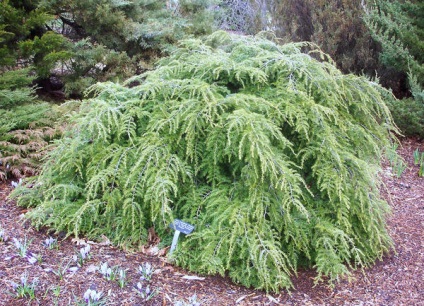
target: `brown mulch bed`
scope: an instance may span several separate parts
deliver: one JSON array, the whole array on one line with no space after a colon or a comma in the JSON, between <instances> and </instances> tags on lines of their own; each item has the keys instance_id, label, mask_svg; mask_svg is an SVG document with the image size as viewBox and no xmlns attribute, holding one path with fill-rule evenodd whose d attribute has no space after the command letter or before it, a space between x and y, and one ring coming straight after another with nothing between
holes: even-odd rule
<instances>
[{"instance_id":1,"label":"brown mulch bed","mask_svg":"<svg viewBox=\"0 0 424 306\"><path fill-rule=\"evenodd\" d=\"M332 288L322 283L314 287L313 277L317 274L312 270L301 271L293 279L295 288L290 293L283 291L278 294L268 294L262 291L244 288L233 284L229 279L216 276L198 276L171 265L163 257L146 255L141 252L125 252L108 244L55 236L59 240L58 249L47 249L41 244L50 235L45 231L36 231L22 217L25 212L12 201L6 199L11 190L10 184L0 184L0 225L4 230L9 239L0 243L0 305L76 305L88 288L103 292L107 305L175 305L179 300L189 305L187 300L195 294L200 305L424 305L424 178L417 175L418 167L413 164L413 152L417 147L424 151L424 142L413 139L405 139L398 151L408 163L408 167L400 179L393 176L390 166L386 165L382 175L386 185L382 193L389 201L392 208L392 214L388 220L389 230L395 244L395 250L385 256L383 260L362 272L353 271L351 280L343 279ZM137 270L140 264L149 262L157 269L148 283L152 290L158 289L158 293L148 302L135 292L134 287L140 280L140 275ZM34 300L14 297L11 282L20 283L20 276L27 272L29 280L38 279ZM107 262L109 266L117 266L127 270L127 283L122 290L116 281L108 281L95 269L103 262ZM72 258L86 243L90 244L92 257L73 273L67 268L62 279L54 273L70 262L69 268L76 266ZM41 262L32 264L25 258L18 256L12 238L25 239L31 240L28 251L42 256Z\"/></svg>"}]
</instances>

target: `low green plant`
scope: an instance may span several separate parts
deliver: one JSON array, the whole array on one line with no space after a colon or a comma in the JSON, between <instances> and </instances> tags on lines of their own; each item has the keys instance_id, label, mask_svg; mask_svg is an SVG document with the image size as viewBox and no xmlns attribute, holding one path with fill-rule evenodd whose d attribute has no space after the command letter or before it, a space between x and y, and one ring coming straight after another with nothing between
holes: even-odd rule
<instances>
[{"instance_id":1,"label":"low green plant","mask_svg":"<svg viewBox=\"0 0 424 306\"><path fill-rule=\"evenodd\" d=\"M84 263L90 259L91 257L91 252L90 254L91 248L89 244L87 244L78 251L76 255L73 256L74 261L78 264L79 267L82 267Z\"/></svg>"},{"instance_id":2,"label":"low green plant","mask_svg":"<svg viewBox=\"0 0 424 306\"><path fill-rule=\"evenodd\" d=\"M65 258L59 265L57 269L52 271L57 277L58 275L59 280L62 280L68 269L70 265L71 261L72 260L68 260L67 263Z\"/></svg>"},{"instance_id":3,"label":"low green plant","mask_svg":"<svg viewBox=\"0 0 424 306\"><path fill-rule=\"evenodd\" d=\"M83 300L79 299L76 300L76 304L80 306L96 306L105 305L107 301L102 292L96 292L98 291L91 289L89 289L84 293Z\"/></svg>"},{"instance_id":4,"label":"low green plant","mask_svg":"<svg viewBox=\"0 0 424 306\"><path fill-rule=\"evenodd\" d=\"M54 296L54 297L53 301L55 306L59 305L59 298L61 291L61 287L59 285L55 285L57 286L54 286L47 288L45 293L44 296L44 300L51 292Z\"/></svg>"},{"instance_id":5,"label":"low green plant","mask_svg":"<svg viewBox=\"0 0 424 306\"><path fill-rule=\"evenodd\" d=\"M126 276L126 271L123 269L119 269L117 273L118 277L117 280L118 284L121 289L124 288L127 283Z\"/></svg>"},{"instance_id":6,"label":"low green plant","mask_svg":"<svg viewBox=\"0 0 424 306\"><path fill-rule=\"evenodd\" d=\"M26 272L21 276L20 283L18 283L12 282L12 286L14 291L14 295L18 298L29 298L29 300L33 300L35 297L35 291L36 287L38 284L38 279L36 278L33 279L32 283L28 283L28 273Z\"/></svg>"},{"instance_id":7,"label":"low green plant","mask_svg":"<svg viewBox=\"0 0 424 306\"><path fill-rule=\"evenodd\" d=\"M397 178L401 178L402 175L407 168L407 164L400 158L398 159L397 159L395 163L393 169L394 167L394 172Z\"/></svg>"},{"instance_id":8,"label":"low green plant","mask_svg":"<svg viewBox=\"0 0 424 306\"><path fill-rule=\"evenodd\" d=\"M151 290L149 285L143 286L144 285L140 282L138 282L133 289L140 298L144 301L148 301L158 294L159 293L159 289L157 287L155 290Z\"/></svg>"},{"instance_id":9,"label":"low green plant","mask_svg":"<svg viewBox=\"0 0 424 306\"><path fill-rule=\"evenodd\" d=\"M27 255L28 249L32 241L32 239L28 240L26 236L25 236L24 240L19 240L16 238L12 238L13 242L13 244L17 250L19 256L22 257L26 257Z\"/></svg>"},{"instance_id":10,"label":"low green plant","mask_svg":"<svg viewBox=\"0 0 424 306\"><path fill-rule=\"evenodd\" d=\"M397 151L398 147L399 147L399 143L395 142L386 150L386 157L390 164L393 165L395 164L399 157L396 151Z\"/></svg>"},{"instance_id":11,"label":"low green plant","mask_svg":"<svg viewBox=\"0 0 424 306\"><path fill-rule=\"evenodd\" d=\"M0 225L0 242L5 242L7 240L5 232L5 231Z\"/></svg>"},{"instance_id":12,"label":"low green plant","mask_svg":"<svg viewBox=\"0 0 424 306\"><path fill-rule=\"evenodd\" d=\"M60 295L61 289L62 288L58 285L50 289L51 291L55 296L57 299Z\"/></svg>"},{"instance_id":13,"label":"low green plant","mask_svg":"<svg viewBox=\"0 0 424 306\"><path fill-rule=\"evenodd\" d=\"M399 143L395 142L386 150L386 154L385 155L390 164L392 168L393 173L397 178L401 178L402 174L403 174L407 167L407 165L403 159L397 154L396 150L398 149Z\"/></svg>"},{"instance_id":14,"label":"low green plant","mask_svg":"<svg viewBox=\"0 0 424 306\"><path fill-rule=\"evenodd\" d=\"M54 249L58 250L58 244L57 239L50 237L48 238L46 238L42 243L45 247L51 250Z\"/></svg>"},{"instance_id":15,"label":"low green plant","mask_svg":"<svg viewBox=\"0 0 424 306\"><path fill-rule=\"evenodd\" d=\"M413 153L414 165L419 165L421 157L421 155L418 147Z\"/></svg>"},{"instance_id":16,"label":"low green plant","mask_svg":"<svg viewBox=\"0 0 424 306\"><path fill-rule=\"evenodd\" d=\"M420 151L418 147L413 153L414 165L419 165L418 176L424 176L424 152L420 152Z\"/></svg>"},{"instance_id":17,"label":"low green plant","mask_svg":"<svg viewBox=\"0 0 424 306\"><path fill-rule=\"evenodd\" d=\"M145 262L141 265L139 265L138 270L141 275L140 279L147 281L150 281L152 277L155 270L155 269L152 264L148 263L150 262Z\"/></svg>"},{"instance_id":18,"label":"low green plant","mask_svg":"<svg viewBox=\"0 0 424 306\"><path fill-rule=\"evenodd\" d=\"M98 269L99 273L103 275L105 278L106 279L110 281L116 280L118 273L118 272L116 267L109 267L106 261L105 263L101 263Z\"/></svg>"}]
</instances>

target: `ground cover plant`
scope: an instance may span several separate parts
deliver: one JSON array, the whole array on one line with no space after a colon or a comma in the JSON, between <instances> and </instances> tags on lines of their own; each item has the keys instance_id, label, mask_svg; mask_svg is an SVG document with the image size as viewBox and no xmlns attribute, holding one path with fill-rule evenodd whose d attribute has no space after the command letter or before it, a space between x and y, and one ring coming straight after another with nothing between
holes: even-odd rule
<instances>
[{"instance_id":1,"label":"ground cover plant","mask_svg":"<svg viewBox=\"0 0 424 306\"><path fill-rule=\"evenodd\" d=\"M184 239L173 255L176 263L197 272L227 274L236 282L249 286L277 291L291 286L290 275L302 266L316 267L316 281L327 275L331 281L348 272L348 267L362 267L381 257L392 245L385 226L385 215L389 208L379 193L380 162L385 149L392 146L390 132L394 129L390 115L382 99L383 88L363 77L344 75L315 46L302 43L281 45L265 38L230 35L224 32L217 32L202 40L194 39L182 41L179 48L169 57L160 61L156 69L128 80L126 84L100 83L91 88L90 93L95 97L83 101L78 114L73 117L73 126L50 153L40 175L15 191L20 206L34 207L27 215L38 226L47 225L59 231L96 238L104 235L117 244L131 246L146 243L149 228L153 226L162 238L170 235L169 225L176 217L195 225L195 231ZM309 54L301 53L302 47L311 50Z\"/></svg>"}]
</instances>

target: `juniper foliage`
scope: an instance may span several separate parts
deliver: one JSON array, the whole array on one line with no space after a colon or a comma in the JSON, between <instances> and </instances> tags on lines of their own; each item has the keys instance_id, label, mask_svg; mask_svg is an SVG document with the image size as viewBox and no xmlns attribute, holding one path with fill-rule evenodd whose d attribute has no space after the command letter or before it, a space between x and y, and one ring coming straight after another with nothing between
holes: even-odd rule
<instances>
[{"instance_id":1,"label":"juniper foliage","mask_svg":"<svg viewBox=\"0 0 424 306\"><path fill-rule=\"evenodd\" d=\"M35 90L32 85L34 78L30 69L20 69L0 72L0 181L32 175L36 173L38 169L39 163L43 155L42 151L49 141L60 134L60 128L54 125L54 121L58 118L59 114L53 106L36 100L35 94Z\"/></svg>"},{"instance_id":2,"label":"juniper foliage","mask_svg":"<svg viewBox=\"0 0 424 306\"><path fill-rule=\"evenodd\" d=\"M396 1L376 0L371 2L369 6L365 8L366 12L365 19L367 25L374 39L381 43L382 47L380 58L383 64L393 67L400 71L409 72L417 78L418 84L422 87L424 83L423 79L424 75L424 41L424 24L423 20L424 14L424 4L419 1Z\"/></svg>"},{"instance_id":3,"label":"juniper foliage","mask_svg":"<svg viewBox=\"0 0 424 306\"><path fill-rule=\"evenodd\" d=\"M26 175L32 175L36 173L37 169L37 162L42 156L40 148L46 144L48 139L57 135L56 131L50 125L54 110L46 103L42 103L35 100L34 89L30 86L33 79L29 74L29 69L20 69L20 70L0 72L0 181L13 178L20 178Z\"/></svg>"},{"instance_id":4,"label":"juniper foliage","mask_svg":"<svg viewBox=\"0 0 424 306\"><path fill-rule=\"evenodd\" d=\"M20 67L32 65L39 77L46 77L57 61L69 60L69 54L65 51L66 43L65 38L51 31L47 31L46 24L50 22L55 17L46 10L39 7L39 1L2 1L0 4L0 66L16 67L18 61Z\"/></svg>"},{"instance_id":5,"label":"juniper foliage","mask_svg":"<svg viewBox=\"0 0 424 306\"><path fill-rule=\"evenodd\" d=\"M0 181L35 174L38 167L38 162L42 155L41 148L47 144L48 139L57 136L58 132L53 126L53 117L57 118L53 107L46 103L42 103L36 99L34 83L37 77L35 71L47 70L51 65L51 59L58 56L58 45L62 41L60 37L52 33L44 33L42 29L44 24L54 17L41 10L36 9L37 1L1 1L0 6ZM25 56L31 57L30 61Z\"/></svg>"},{"instance_id":6,"label":"juniper foliage","mask_svg":"<svg viewBox=\"0 0 424 306\"><path fill-rule=\"evenodd\" d=\"M412 97L406 99L398 100L389 99L389 106L393 114L396 123L405 135L418 135L424 138L424 21L424 3L421 1L396 1L378 0L376 1L370 1L369 5L365 7L366 14L364 19L374 39L381 44L382 50L380 57L380 61L386 66L401 72L405 75L408 75L409 86L409 90Z\"/></svg>"},{"instance_id":7,"label":"juniper foliage","mask_svg":"<svg viewBox=\"0 0 424 306\"><path fill-rule=\"evenodd\" d=\"M349 268L362 267L381 257L393 245L386 231L385 216L389 211L387 203L379 196L379 162L385 149L391 143L390 130L394 128L389 112L381 97L382 87L363 77L342 74L325 55L314 49L324 59L320 62L299 50L306 45L301 43L281 45L261 37L236 36L219 31L202 40L194 39L182 41L179 48L169 57L161 60L155 70L130 79L123 85L111 83L99 83L90 89L94 97L83 101L80 110L73 118L74 126L50 154L40 175L30 183L32 188L22 187L14 191L20 205L36 207L27 214L37 226L48 225L60 231L93 237L103 234L119 245L142 244L147 240L147 229L152 226L163 238L169 231L168 226L176 217L196 225L195 231L184 239L174 254L177 264L201 273L228 275L237 283L273 291L291 286L290 276L301 266L314 266L318 272L317 281L326 275L332 281L349 272Z\"/></svg>"}]
</instances>

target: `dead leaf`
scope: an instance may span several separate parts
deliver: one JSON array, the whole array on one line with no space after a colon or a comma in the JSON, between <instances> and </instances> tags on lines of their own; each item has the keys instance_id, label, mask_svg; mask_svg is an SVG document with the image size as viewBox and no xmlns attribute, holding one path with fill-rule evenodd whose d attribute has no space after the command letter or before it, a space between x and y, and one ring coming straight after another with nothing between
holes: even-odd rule
<instances>
[{"instance_id":1,"label":"dead leaf","mask_svg":"<svg viewBox=\"0 0 424 306\"><path fill-rule=\"evenodd\" d=\"M91 273L96 272L98 269L99 268L95 265L92 264L90 265L86 268L86 272Z\"/></svg>"},{"instance_id":2,"label":"dead leaf","mask_svg":"<svg viewBox=\"0 0 424 306\"><path fill-rule=\"evenodd\" d=\"M157 246L153 246L147 249L147 254L152 255L157 255L159 251L159 250Z\"/></svg>"},{"instance_id":3,"label":"dead leaf","mask_svg":"<svg viewBox=\"0 0 424 306\"><path fill-rule=\"evenodd\" d=\"M246 298L255 294L256 293L252 293L252 294L242 296L238 299L237 299L235 303L237 304L244 300Z\"/></svg>"},{"instance_id":4,"label":"dead leaf","mask_svg":"<svg viewBox=\"0 0 424 306\"><path fill-rule=\"evenodd\" d=\"M111 243L109 239L104 235L102 235L101 238L101 242L98 243L98 245L105 246L112 244Z\"/></svg>"},{"instance_id":5,"label":"dead leaf","mask_svg":"<svg viewBox=\"0 0 424 306\"><path fill-rule=\"evenodd\" d=\"M269 295L267 295L267 296L270 301L271 302L275 303L279 305L281 305L279 301L280 300L278 300L273 297Z\"/></svg>"},{"instance_id":6,"label":"dead leaf","mask_svg":"<svg viewBox=\"0 0 424 306\"><path fill-rule=\"evenodd\" d=\"M174 267L170 266L165 266L160 270L173 272L175 269Z\"/></svg>"},{"instance_id":7,"label":"dead leaf","mask_svg":"<svg viewBox=\"0 0 424 306\"><path fill-rule=\"evenodd\" d=\"M181 278L189 280L202 280L206 279L203 277L193 276L187 275L185 275Z\"/></svg>"},{"instance_id":8,"label":"dead leaf","mask_svg":"<svg viewBox=\"0 0 424 306\"><path fill-rule=\"evenodd\" d=\"M166 255L167 254L169 249L170 249L170 246L163 248L158 251L157 255L158 257L162 257Z\"/></svg>"},{"instance_id":9,"label":"dead leaf","mask_svg":"<svg viewBox=\"0 0 424 306\"><path fill-rule=\"evenodd\" d=\"M87 241L86 243L85 239L73 238L72 237L71 242L72 242L76 244L77 245L87 245Z\"/></svg>"}]
</instances>

